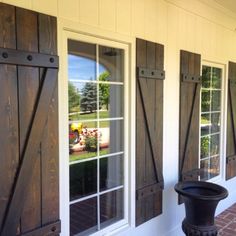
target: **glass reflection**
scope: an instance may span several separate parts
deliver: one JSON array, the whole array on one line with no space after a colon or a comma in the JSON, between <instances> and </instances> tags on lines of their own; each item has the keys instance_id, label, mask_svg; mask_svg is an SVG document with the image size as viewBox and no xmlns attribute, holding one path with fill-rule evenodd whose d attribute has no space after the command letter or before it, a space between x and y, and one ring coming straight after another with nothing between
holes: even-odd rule
<instances>
[{"instance_id":1,"label":"glass reflection","mask_svg":"<svg viewBox=\"0 0 236 236\"><path fill-rule=\"evenodd\" d=\"M115 156L107 157L100 159L100 191L102 191L119 186L123 184L123 155L118 155L120 156Z\"/></svg>"},{"instance_id":2,"label":"glass reflection","mask_svg":"<svg viewBox=\"0 0 236 236\"><path fill-rule=\"evenodd\" d=\"M210 146L210 154L213 155L219 154L220 149L219 144L220 146L220 135L218 134L214 135L211 135Z\"/></svg>"},{"instance_id":3,"label":"glass reflection","mask_svg":"<svg viewBox=\"0 0 236 236\"><path fill-rule=\"evenodd\" d=\"M210 140L210 136L203 136L205 137L201 137L201 159L202 159L209 156L209 150Z\"/></svg>"},{"instance_id":4,"label":"glass reflection","mask_svg":"<svg viewBox=\"0 0 236 236\"><path fill-rule=\"evenodd\" d=\"M97 127L97 122L78 122L74 121L76 122L70 122L69 127L69 144L70 162L76 161L84 159L91 158L97 156L97 152L99 139L99 133Z\"/></svg>"},{"instance_id":5,"label":"glass reflection","mask_svg":"<svg viewBox=\"0 0 236 236\"><path fill-rule=\"evenodd\" d=\"M88 83L73 82L69 81L68 87L69 107L69 119L70 121L81 120L85 120L96 119L97 117L97 108L98 110L97 101L97 86L95 83L91 83L87 82Z\"/></svg>"},{"instance_id":6,"label":"glass reflection","mask_svg":"<svg viewBox=\"0 0 236 236\"><path fill-rule=\"evenodd\" d=\"M221 99L221 91L212 91L211 106L211 110L214 111L220 111Z\"/></svg>"},{"instance_id":7,"label":"glass reflection","mask_svg":"<svg viewBox=\"0 0 236 236\"><path fill-rule=\"evenodd\" d=\"M123 125L123 120L106 120L108 121L103 121L99 122L99 131L100 137L99 142L100 152L100 156L102 155L106 155L106 154L124 151L124 147L123 132L124 134Z\"/></svg>"},{"instance_id":8,"label":"glass reflection","mask_svg":"<svg viewBox=\"0 0 236 236\"><path fill-rule=\"evenodd\" d=\"M124 217L123 206L124 199L123 194L123 189L121 189L119 190L114 191L101 195L100 198L100 214L101 228L104 228L116 222Z\"/></svg>"},{"instance_id":9,"label":"glass reflection","mask_svg":"<svg viewBox=\"0 0 236 236\"><path fill-rule=\"evenodd\" d=\"M70 166L70 200L78 199L78 198L86 196L90 194L96 193L97 189L97 160L92 160L94 161L88 161L71 165Z\"/></svg>"},{"instance_id":10,"label":"glass reflection","mask_svg":"<svg viewBox=\"0 0 236 236\"><path fill-rule=\"evenodd\" d=\"M89 235L94 232L97 231L97 200L96 198L92 198L81 202L70 205L70 236L74 236L78 234L79 233L86 231L86 235Z\"/></svg>"},{"instance_id":11,"label":"glass reflection","mask_svg":"<svg viewBox=\"0 0 236 236\"><path fill-rule=\"evenodd\" d=\"M103 84L99 84L99 99L101 106L101 108L99 112L99 117L102 118L114 118L123 117L123 85L119 85L107 84L101 83Z\"/></svg>"},{"instance_id":12,"label":"glass reflection","mask_svg":"<svg viewBox=\"0 0 236 236\"><path fill-rule=\"evenodd\" d=\"M96 46L97 45L88 43L72 40L68 40L68 49L69 53L68 58L68 70L69 80L91 80L95 80L96 78Z\"/></svg>"},{"instance_id":13,"label":"glass reflection","mask_svg":"<svg viewBox=\"0 0 236 236\"><path fill-rule=\"evenodd\" d=\"M210 111L210 91L206 90L202 90L201 97L201 112L206 112Z\"/></svg>"},{"instance_id":14,"label":"glass reflection","mask_svg":"<svg viewBox=\"0 0 236 236\"><path fill-rule=\"evenodd\" d=\"M220 89L221 87L221 75L222 77L221 72L223 71L219 68L213 68L212 71L212 88L216 89Z\"/></svg>"},{"instance_id":15,"label":"glass reflection","mask_svg":"<svg viewBox=\"0 0 236 236\"><path fill-rule=\"evenodd\" d=\"M202 114L201 117L201 136L209 134L210 124L210 114Z\"/></svg>"},{"instance_id":16,"label":"glass reflection","mask_svg":"<svg viewBox=\"0 0 236 236\"><path fill-rule=\"evenodd\" d=\"M219 156L215 156L217 157L212 157L208 159L204 160L201 161L201 165L200 166L203 171L201 173L200 179L203 180L207 180L217 176L220 172L220 161Z\"/></svg>"},{"instance_id":17,"label":"glass reflection","mask_svg":"<svg viewBox=\"0 0 236 236\"><path fill-rule=\"evenodd\" d=\"M104 67L102 68L101 66L99 69L99 75L100 73L99 79L100 81L100 78L104 72L104 70L103 68L106 68L107 74L109 76L106 76L106 81L123 82L124 74L124 50L105 46L99 46L99 63Z\"/></svg>"},{"instance_id":18,"label":"glass reflection","mask_svg":"<svg viewBox=\"0 0 236 236\"><path fill-rule=\"evenodd\" d=\"M211 75L211 67L205 66L203 66L202 69L202 87L204 88L208 88L210 87L211 77L210 79Z\"/></svg>"},{"instance_id":19,"label":"glass reflection","mask_svg":"<svg viewBox=\"0 0 236 236\"><path fill-rule=\"evenodd\" d=\"M212 122L211 128L211 132L214 133L219 132L220 130L220 113L215 113L211 114L211 124Z\"/></svg>"}]
</instances>

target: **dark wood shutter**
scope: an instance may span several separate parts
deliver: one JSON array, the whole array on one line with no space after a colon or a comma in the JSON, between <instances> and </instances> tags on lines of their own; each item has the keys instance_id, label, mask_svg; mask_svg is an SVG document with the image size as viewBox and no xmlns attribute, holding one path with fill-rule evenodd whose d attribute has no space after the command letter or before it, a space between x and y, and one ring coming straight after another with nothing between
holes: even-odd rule
<instances>
[{"instance_id":1,"label":"dark wood shutter","mask_svg":"<svg viewBox=\"0 0 236 236\"><path fill-rule=\"evenodd\" d=\"M200 72L201 56L197 54L186 51L181 50L180 55L180 110L179 143L179 181L192 180L197 180L200 173L199 166L199 115L200 89L201 85Z\"/></svg>"},{"instance_id":2,"label":"dark wood shutter","mask_svg":"<svg viewBox=\"0 0 236 236\"><path fill-rule=\"evenodd\" d=\"M58 66L57 47L57 18L1 3L0 4L0 111L1 116L0 121L0 215L0 236L14 236L18 235L31 236L59 235L60 231L59 210L58 133L58 104L57 83Z\"/></svg>"},{"instance_id":3,"label":"dark wood shutter","mask_svg":"<svg viewBox=\"0 0 236 236\"><path fill-rule=\"evenodd\" d=\"M236 63L232 62L229 62L228 83L228 96L227 117L227 131L226 150L226 178L227 180L236 176Z\"/></svg>"},{"instance_id":4,"label":"dark wood shutter","mask_svg":"<svg viewBox=\"0 0 236 236\"><path fill-rule=\"evenodd\" d=\"M162 213L162 191L164 184L162 173L163 125L163 81L165 74L163 70L164 58L164 46L159 44L154 43L139 39L137 39L136 44L137 85L137 96L136 105L137 109L136 114L136 225L139 225Z\"/></svg>"}]
</instances>

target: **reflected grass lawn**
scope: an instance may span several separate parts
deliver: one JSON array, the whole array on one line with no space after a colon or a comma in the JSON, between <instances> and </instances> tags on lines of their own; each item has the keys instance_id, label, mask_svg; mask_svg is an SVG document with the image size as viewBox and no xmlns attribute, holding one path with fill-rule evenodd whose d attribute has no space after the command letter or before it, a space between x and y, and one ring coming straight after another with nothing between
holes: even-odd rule
<instances>
[{"instance_id":1,"label":"reflected grass lawn","mask_svg":"<svg viewBox=\"0 0 236 236\"><path fill-rule=\"evenodd\" d=\"M69 115L69 119L70 121L77 120L75 121L81 120L82 124L83 123L83 127L92 128L97 128L96 125L97 125L96 121L90 122L83 122L84 119L85 120L93 120L97 118L95 113L91 113L81 114L77 113L79 114L75 114ZM100 119L109 118L109 112L107 111L100 111L99 114ZM100 122L100 128L110 127L109 126L109 122L107 121L102 121L104 122Z\"/></svg>"},{"instance_id":2,"label":"reflected grass lawn","mask_svg":"<svg viewBox=\"0 0 236 236\"><path fill-rule=\"evenodd\" d=\"M96 119L97 117L96 113L94 112L92 113L86 113L82 114L78 113L74 114L69 115L69 120L85 120ZM109 118L109 113L106 109L105 111L99 111L99 113L100 119L107 118Z\"/></svg>"},{"instance_id":3,"label":"reflected grass lawn","mask_svg":"<svg viewBox=\"0 0 236 236\"><path fill-rule=\"evenodd\" d=\"M97 152L85 152L78 155L79 154L70 154L69 157L70 162L81 160L90 158L95 157L96 157ZM104 149L100 151L100 156L108 154L109 150L108 149Z\"/></svg>"}]
</instances>

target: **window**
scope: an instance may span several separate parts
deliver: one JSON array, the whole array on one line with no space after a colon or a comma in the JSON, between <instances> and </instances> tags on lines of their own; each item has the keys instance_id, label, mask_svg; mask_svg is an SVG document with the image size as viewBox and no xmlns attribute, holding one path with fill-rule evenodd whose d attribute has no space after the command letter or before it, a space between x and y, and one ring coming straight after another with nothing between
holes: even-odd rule
<instances>
[{"instance_id":1,"label":"window","mask_svg":"<svg viewBox=\"0 0 236 236\"><path fill-rule=\"evenodd\" d=\"M200 167L203 171L201 175L201 180L207 180L220 175L221 144L222 122L221 123L222 115L222 100L223 68L213 67L214 66L203 65L202 70L202 77L201 100L201 113L200 126L201 130L200 141Z\"/></svg>"},{"instance_id":2,"label":"window","mask_svg":"<svg viewBox=\"0 0 236 236\"><path fill-rule=\"evenodd\" d=\"M125 163L126 154L125 149L125 109L124 98L125 80L124 65L125 49L73 40L68 40L68 99L69 115L68 119L69 131L69 158L68 162L69 166L70 198L70 235L89 235L105 228L125 218Z\"/></svg>"}]
</instances>

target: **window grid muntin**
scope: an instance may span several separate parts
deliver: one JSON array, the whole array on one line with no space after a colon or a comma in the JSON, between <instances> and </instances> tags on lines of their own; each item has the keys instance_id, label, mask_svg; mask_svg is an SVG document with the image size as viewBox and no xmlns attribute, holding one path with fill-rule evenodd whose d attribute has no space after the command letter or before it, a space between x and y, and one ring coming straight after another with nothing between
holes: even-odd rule
<instances>
[{"instance_id":1,"label":"window grid muntin","mask_svg":"<svg viewBox=\"0 0 236 236\"><path fill-rule=\"evenodd\" d=\"M74 200L69 200L69 205L75 204L95 197L97 198L97 225L93 227L97 227L97 231L101 230L100 215L100 196L104 194L118 190L123 189L124 193L123 194L125 193L124 184L103 191L99 191L100 187L100 159L107 158L118 155L122 154L124 157L124 150L120 152L111 153L104 155L100 155L99 148L99 144L98 142L97 149L97 156L80 160L69 162L69 166L80 163L84 162L88 162L93 160L97 160L97 193L78 198ZM103 84L118 85L123 86L123 98L125 93L125 89L124 82L110 81L100 81L98 80L99 70L99 44L96 44L96 65L95 80L81 80L78 78L74 77L68 80L74 83L95 83L97 86L97 106L99 109L99 84ZM96 122L97 124L97 128L99 131L99 123L103 121L110 121L123 120L124 122L124 110L123 112L123 116L119 117L109 118L101 118L100 120L100 113L98 110L97 115L97 119L83 120L84 119L78 120L69 121L68 124L74 123L85 122ZM123 171L125 174L125 161L123 161ZM125 65L125 58L123 58L123 65ZM124 106L124 99L123 101L123 108ZM125 176L123 176L123 181L125 178ZM124 73L123 76L125 76ZM122 138L125 139L125 137ZM124 123L123 126L125 125ZM123 135L124 137L124 132ZM124 204L123 207L124 209Z\"/></svg>"},{"instance_id":2,"label":"window grid muntin","mask_svg":"<svg viewBox=\"0 0 236 236\"><path fill-rule=\"evenodd\" d=\"M209 160L208 166L208 170L209 170L211 164L211 160L218 156L219 160L219 164L220 162L221 150L221 132L222 128L221 119L222 111L221 113L222 107L222 97L223 77L223 72L222 68L220 68L213 66L203 65L202 69L203 68L206 67L210 67L210 81L209 88L203 87L201 87L201 91L200 116L200 151L199 166L201 166L201 163L207 160ZM212 92L214 91L219 91L220 93L220 110L212 111ZM209 90L210 94L210 102L209 111L206 111L202 112L202 91L208 92ZM201 119L202 115L209 115L210 119L209 118L209 123L210 125L208 134L201 135L201 124L202 126ZM213 69L215 69L216 68L221 70L220 77L217 79L219 79L221 83L220 88L212 88L213 73ZM201 158L201 139L204 137L209 137L208 152L208 156ZM212 139L211 137L215 135L219 135L219 144L218 142L219 150L217 154L215 154L211 155L211 143ZM216 132L212 133L212 116L214 114L218 114L220 115L219 120L219 132ZM214 177L210 177L210 173L208 171L207 176L207 179L210 179ZM216 176L220 175L220 171L219 172ZM218 168L220 169L220 163Z\"/></svg>"}]
</instances>

